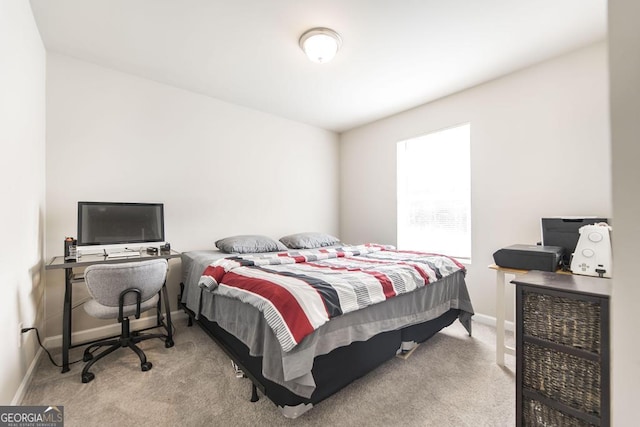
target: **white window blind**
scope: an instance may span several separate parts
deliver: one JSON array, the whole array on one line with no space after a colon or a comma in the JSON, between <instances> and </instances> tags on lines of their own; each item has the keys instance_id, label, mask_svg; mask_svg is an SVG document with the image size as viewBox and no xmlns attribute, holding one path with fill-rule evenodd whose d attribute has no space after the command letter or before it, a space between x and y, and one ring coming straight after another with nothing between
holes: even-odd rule
<instances>
[{"instance_id":1,"label":"white window blind","mask_svg":"<svg viewBox=\"0 0 640 427\"><path fill-rule=\"evenodd\" d=\"M397 240L399 249L411 249L439 253L467 260L471 260L471 217L470 194L470 125L469 123L403 141L397 143Z\"/></svg>"}]
</instances>

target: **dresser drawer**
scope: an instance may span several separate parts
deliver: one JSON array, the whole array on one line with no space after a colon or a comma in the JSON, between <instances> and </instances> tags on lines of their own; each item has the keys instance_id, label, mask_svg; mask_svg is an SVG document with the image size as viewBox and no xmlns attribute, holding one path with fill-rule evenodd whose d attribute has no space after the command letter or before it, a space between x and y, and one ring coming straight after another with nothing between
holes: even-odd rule
<instances>
[{"instance_id":1,"label":"dresser drawer","mask_svg":"<svg viewBox=\"0 0 640 427\"><path fill-rule=\"evenodd\" d=\"M598 354L601 352L601 305L597 302L574 299L528 291L524 291L523 296L523 334L535 337L559 344L581 349Z\"/></svg>"},{"instance_id":2,"label":"dresser drawer","mask_svg":"<svg viewBox=\"0 0 640 427\"><path fill-rule=\"evenodd\" d=\"M571 416L548 406L541 402L534 399L525 398L523 402L524 406L522 414L523 414L523 426L551 426L555 427L559 426L566 427L595 427L596 425L580 419Z\"/></svg>"},{"instance_id":3,"label":"dresser drawer","mask_svg":"<svg viewBox=\"0 0 640 427\"><path fill-rule=\"evenodd\" d=\"M523 370L522 385L525 390L531 390L545 397L562 403L584 413L599 417L601 413L601 390L600 365L596 362L581 358L549 348L542 347L531 343L524 343L522 366Z\"/></svg>"}]
</instances>

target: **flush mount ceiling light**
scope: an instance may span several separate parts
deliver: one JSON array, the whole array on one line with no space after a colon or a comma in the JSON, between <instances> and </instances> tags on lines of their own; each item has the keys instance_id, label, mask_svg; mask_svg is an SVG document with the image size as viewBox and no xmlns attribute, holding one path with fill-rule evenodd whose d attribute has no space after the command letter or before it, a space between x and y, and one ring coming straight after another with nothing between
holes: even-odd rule
<instances>
[{"instance_id":1,"label":"flush mount ceiling light","mask_svg":"<svg viewBox=\"0 0 640 427\"><path fill-rule=\"evenodd\" d=\"M299 44L302 49L310 60L319 63L325 63L330 61L335 55L341 46L342 42L341 38L337 32L328 28L316 27L318 28L313 28L303 33L299 40Z\"/></svg>"}]
</instances>

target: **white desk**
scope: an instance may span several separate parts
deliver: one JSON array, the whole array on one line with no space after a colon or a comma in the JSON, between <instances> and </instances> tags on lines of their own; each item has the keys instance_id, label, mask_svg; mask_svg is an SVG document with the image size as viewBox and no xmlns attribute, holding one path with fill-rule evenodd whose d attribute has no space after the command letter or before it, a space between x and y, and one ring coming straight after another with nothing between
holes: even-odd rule
<instances>
[{"instance_id":1,"label":"white desk","mask_svg":"<svg viewBox=\"0 0 640 427\"><path fill-rule=\"evenodd\" d=\"M516 269L501 267L493 264L488 267L496 271L496 363L500 366L504 366L504 354L515 355L515 348L510 346L505 345L505 324L506 318L505 295L505 274L511 274L515 275L526 274L529 270ZM556 273L570 275L570 272L558 270Z\"/></svg>"}]
</instances>

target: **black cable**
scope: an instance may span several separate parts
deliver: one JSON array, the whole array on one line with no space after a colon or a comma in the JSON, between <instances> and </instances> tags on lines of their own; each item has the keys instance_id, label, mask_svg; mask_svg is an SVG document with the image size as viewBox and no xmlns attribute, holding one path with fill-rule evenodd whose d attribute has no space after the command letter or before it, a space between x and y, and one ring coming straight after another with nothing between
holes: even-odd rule
<instances>
[{"instance_id":1,"label":"black cable","mask_svg":"<svg viewBox=\"0 0 640 427\"><path fill-rule=\"evenodd\" d=\"M62 368L62 365L57 364L54 360L50 352L44 346L41 341L38 329L34 327L25 328L21 329L21 333L25 333L35 329L37 340L39 345L47 354L49 359L54 366ZM171 327L172 335L175 335L176 329L172 321ZM84 361L84 359L82 358L75 361L69 362L69 365ZM95 351L88 352L92 354L99 348L93 350Z\"/></svg>"},{"instance_id":2,"label":"black cable","mask_svg":"<svg viewBox=\"0 0 640 427\"><path fill-rule=\"evenodd\" d=\"M38 329L34 327L31 327L27 328L23 328L20 333L25 333L32 330L35 330L37 338L38 343L42 349L46 352L52 364L57 367L62 367L62 365L58 365L54 360L51 354L43 345L41 341ZM83 361L83 358L72 362L69 362L69 364L74 364Z\"/></svg>"}]
</instances>

